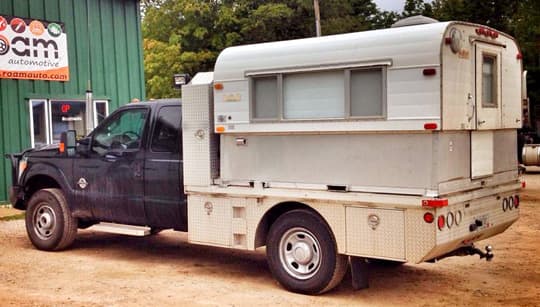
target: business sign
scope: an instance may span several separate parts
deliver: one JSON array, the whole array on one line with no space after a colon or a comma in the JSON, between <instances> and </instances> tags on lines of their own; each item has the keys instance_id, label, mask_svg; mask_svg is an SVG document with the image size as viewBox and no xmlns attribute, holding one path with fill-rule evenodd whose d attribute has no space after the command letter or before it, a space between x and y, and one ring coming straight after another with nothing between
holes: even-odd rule
<instances>
[{"instance_id":1,"label":"business sign","mask_svg":"<svg viewBox=\"0 0 540 307\"><path fill-rule=\"evenodd\" d=\"M0 16L0 78L63 81L69 81L69 69L68 58L67 37L62 23L31 19L22 18L11 16Z\"/></svg>"}]
</instances>

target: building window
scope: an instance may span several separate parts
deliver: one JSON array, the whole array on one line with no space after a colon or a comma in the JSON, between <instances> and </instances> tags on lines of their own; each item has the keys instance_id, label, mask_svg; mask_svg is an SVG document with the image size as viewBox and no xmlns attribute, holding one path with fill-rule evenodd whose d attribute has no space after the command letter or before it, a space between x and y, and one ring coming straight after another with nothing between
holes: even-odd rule
<instances>
[{"instance_id":1,"label":"building window","mask_svg":"<svg viewBox=\"0 0 540 307\"><path fill-rule=\"evenodd\" d=\"M94 101L94 125L97 126L109 115L109 111L108 102L107 100L96 100L98 101Z\"/></svg>"},{"instance_id":2,"label":"building window","mask_svg":"<svg viewBox=\"0 0 540 307\"><path fill-rule=\"evenodd\" d=\"M483 55L482 70L482 107L497 107L497 59L495 56L487 55Z\"/></svg>"},{"instance_id":3,"label":"building window","mask_svg":"<svg viewBox=\"0 0 540 307\"><path fill-rule=\"evenodd\" d=\"M29 101L30 119L31 146L36 148L49 144L59 142L61 133L68 130L76 130L78 139L86 135L86 105L85 101L69 100L57 100L33 99ZM108 101L104 100L94 101L94 125L96 126L109 114Z\"/></svg>"},{"instance_id":4,"label":"building window","mask_svg":"<svg viewBox=\"0 0 540 307\"><path fill-rule=\"evenodd\" d=\"M380 117L384 115L383 100L383 73L382 69L354 70L350 71L350 115L353 117Z\"/></svg>"},{"instance_id":5,"label":"building window","mask_svg":"<svg viewBox=\"0 0 540 307\"><path fill-rule=\"evenodd\" d=\"M253 81L253 98L254 102L253 107L253 119L277 119L279 114L278 109L278 77L273 76L271 77L267 77L255 78Z\"/></svg>"},{"instance_id":6,"label":"building window","mask_svg":"<svg viewBox=\"0 0 540 307\"><path fill-rule=\"evenodd\" d=\"M86 133L86 103L83 101L57 101L50 101L52 136L52 143L59 143L61 133L70 130L75 130L78 138L83 137Z\"/></svg>"},{"instance_id":7,"label":"building window","mask_svg":"<svg viewBox=\"0 0 540 307\"><path fill-rule=\"evenodd\" d=\"M31 144L32 147L41 147L45 145L50 143L49 135L48 112L48 105L47 100L30 100L29 104L30 116L30 122Z\"/></svg>"}]
</instances>

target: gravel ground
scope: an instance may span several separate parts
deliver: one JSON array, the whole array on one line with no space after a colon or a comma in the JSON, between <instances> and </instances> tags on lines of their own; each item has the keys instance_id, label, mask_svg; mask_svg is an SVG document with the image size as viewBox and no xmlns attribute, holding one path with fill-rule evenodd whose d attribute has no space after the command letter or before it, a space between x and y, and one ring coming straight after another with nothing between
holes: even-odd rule
<instances>
[{"instance_id":1,"label":"gravel ground","mask_svg":"<svg viewBox=\"0 0 540 307\"><path fill-rule=\"evenodd\" d=\"M504 233L477 245L493 244L495 257L489 264L476 256L447 258L435 264L404 265L396 267L372 266L369 290L353 291L349 274L336 290L320 296L304 296L285 291L271 278L263 250L252 252L236 251L188 244L186 234L167 231L152 237L139 238L100 233L89 230L80 231L73 248L62 252L44 252L34 249L28 240L23 220L0 222L0 306L57 306L65 303L74 306L103 305L111 306L142 305L210 306L219 305L251 306L302 305L417 306L540 306L540 208L540 171L524 175L527 186L522 195L520 220Z\"/></svg>"}]
</instances>

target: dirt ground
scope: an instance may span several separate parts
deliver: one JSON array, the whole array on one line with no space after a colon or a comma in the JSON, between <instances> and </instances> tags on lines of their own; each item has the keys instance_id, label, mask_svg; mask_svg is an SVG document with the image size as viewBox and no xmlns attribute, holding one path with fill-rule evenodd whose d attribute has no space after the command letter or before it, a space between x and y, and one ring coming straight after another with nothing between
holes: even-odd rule
<instances>
[{"instance_id":1,"label":"dirt ground","mask_svg":"<svg viewBox=\"0 0 540 307\"><path fill-rule=\"evenodd\" d=\"M46 306L66 304L77 306L98 305L116 306L133 305L156 306L203 306L228 305L232 306L345 305L374 306L540 306L540 170L524 175L527 185L522 196L521 219L503 234L479 243L478 247L493 244L495 256L492 262L481 261L477 256L447 258L435 264L406 265L395 267L372 266L369 289L353 291L349 274L335 290L320 296L304 296L285 291L271 278L263 251L243 252L187 244L187 235L170 231L151 237L139 238L99 233L88 230L81 231L72 249L61 252L44 252L34 249L28 240L22 220L0 222L0 306Z\"/></svg>"}]
</instances>

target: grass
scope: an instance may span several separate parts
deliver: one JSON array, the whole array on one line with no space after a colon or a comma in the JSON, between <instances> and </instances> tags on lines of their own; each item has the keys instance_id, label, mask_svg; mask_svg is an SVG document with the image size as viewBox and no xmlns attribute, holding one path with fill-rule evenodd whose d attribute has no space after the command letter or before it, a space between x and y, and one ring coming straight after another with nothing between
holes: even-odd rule
<instances>
[{"instance_id":1,"label":"grass","mask_svg":"<svg viewBox=\"0 0 540 307\"><path fill-rule=\"evenodd\" d=\"M23 219L25 218L25 214L24 212L19 214L9 216L1 217L0 216L0 221L10 221Z\"/></svg>"}]
</instances>

